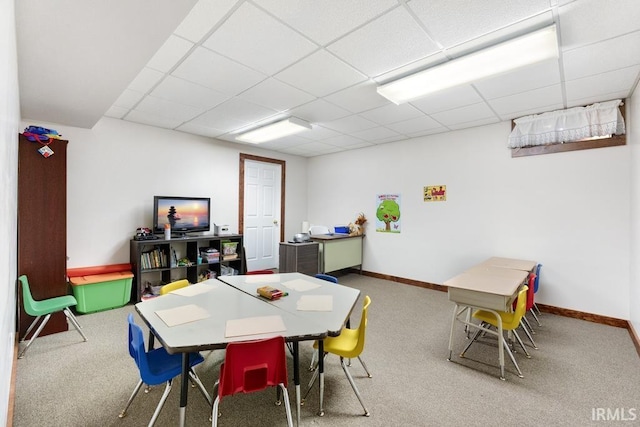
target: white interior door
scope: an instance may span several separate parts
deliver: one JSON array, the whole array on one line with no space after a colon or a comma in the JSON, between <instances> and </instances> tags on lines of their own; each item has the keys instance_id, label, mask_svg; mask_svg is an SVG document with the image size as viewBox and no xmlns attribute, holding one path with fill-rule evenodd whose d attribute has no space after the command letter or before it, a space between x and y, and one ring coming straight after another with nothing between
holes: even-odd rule
<instances>
[{"instance_id":1,"label":"white interior door","mask_svg":"<svg viewBox=\"0 0 640 427\"><path fill-rule=\"evenodd\" d=\"M246 253L247 271L255 270L277 268L280 230L281 176L282 170L281 165L251 160L245 160L244 167L244 242Z\"/></svg>"}]
</instances>

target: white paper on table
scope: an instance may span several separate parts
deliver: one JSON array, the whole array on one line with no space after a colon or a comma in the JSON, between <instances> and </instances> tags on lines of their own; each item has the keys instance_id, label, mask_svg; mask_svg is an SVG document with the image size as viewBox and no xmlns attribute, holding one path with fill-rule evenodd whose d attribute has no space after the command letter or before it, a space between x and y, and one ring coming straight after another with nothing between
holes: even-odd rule
<instances>
[{"instance_id":1,"label":"white paper on table","mask_svg":"<svg viewBox=\"0 0 640 427\"><path fill-rule=\"evenodd\" d=\"M287 331L282 318L279 314L272 316L265 316L228 320L226 321L225 337L231 337L262 334L276 332Z\"/></svg>"},{"instance_id":2,"label":"white paper on table","mask_svg":"<svg viewBox=\"0 0 640 427\"><path fill-rule=\"evenodd\" d=\"M203 319L210 317L209 312L205 309L194 304L190 304L174 308L154 311L168 327L170 327L187 323Z\"/></svg>"},{"instance_id":3,"label":"white paper on table","mask_svg":"<svg viewBox=\"0 0 640 427\"><path fill-rule=\"evenodd\" d=\"M278 283L280 282L280 278L278 274L265 274L261 275L255 274L257 275L247 275L245 279L245 283Z\"/></svg>"},{"instance_id":4,"label":"white paper on table","mask_svg":"<svg viewBox=\"0 0 640 427\"><path fill-rule=\"evenodd\" d=\"M302 311L333 311L333 295L304 295L297 301L296 306L297 310Z\"/></svg>"},{"instance_id":5,"label":"white paper on table","mask_svg":"<svg viewBox=\"0 0 640 427\"><path fill-rule=\"evenodd\" d=\"M294 280L283 282L282 285L290 289L302 292L314 289L321 287L321 284L316 283L302 279L294 279Z\"/></svg>"},{"instance_id":6,"label":"white paper on table","mask_svg":"<svg viewBox=\"0 0 640 427\"><path fill-rule=\"evenodd\" d=\"M200 283L198 284L190 285L168 292L171 294L175 294L188 297L197 295L208 292L212 290L217 288L219 286L216 284L206 284Z\"/></svg>"}]
</instances>

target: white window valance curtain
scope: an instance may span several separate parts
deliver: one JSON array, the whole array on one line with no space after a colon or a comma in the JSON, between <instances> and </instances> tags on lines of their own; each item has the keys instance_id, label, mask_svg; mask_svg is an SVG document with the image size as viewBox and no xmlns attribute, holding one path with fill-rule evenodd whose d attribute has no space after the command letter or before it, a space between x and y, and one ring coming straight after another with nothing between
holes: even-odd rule
<instances>
[{"instance_id":1,"label":"white window valance curtain","mask_svg":"<svg viewBox=\"0 0 640 427\"><path fill-rule=\"evenodd\" d=\"M575 141L595 137L603 137L613 135L621 135L625 133L625 123L619 108L623 100L614 100L594 104L583 107L576 107L564 110L558 110L535 115L525 116L514 120L515 125L509 137L508 148L517 148Z\"/></svg>"}]
</instances>

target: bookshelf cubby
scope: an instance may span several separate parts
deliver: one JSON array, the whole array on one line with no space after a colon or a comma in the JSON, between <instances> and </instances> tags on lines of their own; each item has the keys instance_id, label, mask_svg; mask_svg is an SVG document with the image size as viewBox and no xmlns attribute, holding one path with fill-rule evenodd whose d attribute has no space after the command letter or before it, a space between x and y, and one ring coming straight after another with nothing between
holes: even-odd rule
<instances>
[{"instance_id":1,"label":"bookshelf cubby","mask_svg":"<svg viewBox=\"0 0 640 427\"><path fill-rule=\"evenodd\" d=\"M243 265L242 255L243 235L228 235L224 236L204 235L173 238L172 239L140 240L130 239L130 261L134 275L132 290L132 301L137 302L141 301L148 290L176 280L187 279L192 284L213 276L217 277L223 275L232 269L242 273ZM223 242L237 243L237 255L223 255ZM201 256L207 249L211 249L208 256ZM214 256L217 250L219 257Z\"/></svg>"}]
</instances>

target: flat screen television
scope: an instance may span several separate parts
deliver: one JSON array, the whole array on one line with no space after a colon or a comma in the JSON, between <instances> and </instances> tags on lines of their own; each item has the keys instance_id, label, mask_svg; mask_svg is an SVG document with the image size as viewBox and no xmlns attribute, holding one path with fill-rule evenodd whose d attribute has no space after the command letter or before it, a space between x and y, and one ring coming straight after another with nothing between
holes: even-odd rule
<instances>
[{"instance_id":1,"label":"flat screen television","mask_svg":"<svg viewBox=\"0 0 640 427\"><path fill-rule=\"evenodd\" d=\"M185 235L188 233L210 231L210 198L203 197L154 196L153 221L153 229L154 233L163 233L165 228L165 224L170 223L172 234Z\"/></svg>"}]
</instances>

